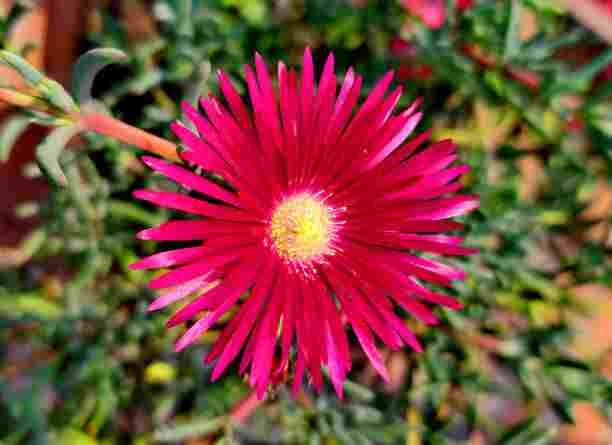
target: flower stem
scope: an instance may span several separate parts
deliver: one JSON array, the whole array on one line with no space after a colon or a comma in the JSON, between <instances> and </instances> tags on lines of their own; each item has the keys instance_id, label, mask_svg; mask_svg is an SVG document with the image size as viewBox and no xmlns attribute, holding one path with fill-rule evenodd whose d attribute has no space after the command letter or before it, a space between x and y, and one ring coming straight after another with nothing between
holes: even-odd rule
<instances>
[{"instance_id":1,"label":"flower stem","mask_svg":"<svg viewBox=\"0 0 612 445\"><path fill-rule=\"evenodd\" d=\"M100 134L108 136L128 144L133 145L141 149L158 155L168 160L175 162L181 162L177 149L177 145L171 142L124 123L108 115L98 112L89 112L85 111L79 116L79 120L84 129L96 132Z\"/></svg>"},{"instance_id":2,"label":"flower stem","mask_svg":"<svg viewBox=\"0 0 612 445\"><path fill-rule=\"evenodd\" d=\"M173 162L181 162L176 144L124 123L108 115L95 111L82 110L82 111L70 117L84 129L108 136L141 149L158 155ZM8 88L0 88L0 102L4 102L17 107L39 111L53 116L57 115L58 110L52 108L46 102L35 96Z\"/></svg>"},{"instance_id":3,"label":"flower stem","mask_svg":"<svg viewBox=\"0 0 612 445\"><path fill-rule=\"evenodd\" d=\"M257 391L253 390L248 396L238 402L232 409L229 414L229 418L236 423L243 423L253 414L255 410L265 402L265 398L261 399L258 398Z\"/></svg>"}]
</instances>

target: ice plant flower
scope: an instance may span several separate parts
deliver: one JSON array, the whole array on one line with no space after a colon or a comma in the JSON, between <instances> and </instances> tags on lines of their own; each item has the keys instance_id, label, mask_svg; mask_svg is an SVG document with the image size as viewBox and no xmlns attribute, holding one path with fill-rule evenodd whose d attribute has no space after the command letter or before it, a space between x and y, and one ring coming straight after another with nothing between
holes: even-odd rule
<instances>
[{"instance_id":1,"label":"ice plant flower","mask_svg":"<svg viewBox=\"0 0 612 445\"><path fill-rule=\"evenodd\" d=\"M293 371L293 390L299 390L306 371L317 391L322 388L322 367L326 367L339 397L352 360L346 332L351 329L375 369L387 380L388 374L376 344L378 339L393 350L407 345L419 352L422 347L403 319L407 314L429 325L438 322L431 305L460 308L458 300L423 286L424 281L447 287L465 273L429 257L419 256L419 252L442 255L469 255L474 250L460 246L463 238L439 233L461 229L461 224L450 220L479 206L476 196L455 194L462 186L457 180L469 168L464 165L452 166L457 159L455 147L449 139L426 146L429 131L406 141L422 117L417 100L398 114L392 114L402 94L401 86L387 94L394 74L390 71L375 85L362 105L357 107L363 78L350 69L339 86L334 71L334 56L328 56L317 86L311 52L306 49L301 74L279 62L276 89L263 59L257 54L254 69L246 66L245 73L252 110L246 105L224 72L218 72L219 84L226 103L212 97L201 99L202 114L186 102L182 108L194 127L175 122L172 127L186 149L180 154L185 162L202 169L203 173L151 157L142 158L149 167L191 191L187 193L146 190L135 191L136 197L154 204L194 215L191 219L177 219L138 233L141 240L193 242L190 246L154 254L131 265L135 269L170 269L150 282L151 289L168 289L149 306L155 311L194 294L168 321L169 326L191 323L175 345L178 351L195 342L225 314L233 314L204 361L216 362L211 377L216 380L242 352L239 367L262 397L269 384Z\"/></svg>"},{"instance_id":2,"label":"ice plant flower","mask_svg":"<svg viewBox=\"0 0 612 445\"><path fill-rule=\"evenodd\" d=\"M457 0L456 5L456 6L459 11L466 11L471 8L472 8L474 4L474 0Z\"/></svg>"},{"instance_id":3,"label":"ice plant flower","mask_svg":"<svg viewBox=\"0 0 612 445\"><path fill-rule=\"evenodd\" d=\"M446 10L446 0L402 0L402 2L407 11L422 20L426 26L432 29L437 29L443 26L446 20L447 11Z\"/></svg>"},{"instance_id":4,"label":"ice plant flower","mask_svg":"<svg viewBox=\"0 0 612 445\"><path fill-rule=\"evenodd\" d=\"M405 9L411 14L418 18L428 27L432 29L439 29L444 25L447 15L447 9L446 0L402 0L402 3ZM459 12L465 12L473 6L474 0L456 0L456 7Z\"/></svg>"}]
</instances>

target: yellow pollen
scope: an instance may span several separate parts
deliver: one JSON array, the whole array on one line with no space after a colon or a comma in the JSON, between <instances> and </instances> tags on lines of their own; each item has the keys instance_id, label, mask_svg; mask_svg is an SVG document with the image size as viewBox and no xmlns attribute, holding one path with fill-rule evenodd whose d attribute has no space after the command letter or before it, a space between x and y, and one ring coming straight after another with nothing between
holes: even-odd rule
<instances>
[{"instance_id":1,"label":"yellow pollen","mask_svg":"<svg viewBox=\"0 0 612 445\"><path fill-rule=\"evenodd\" d=\"M270 236L279 255L288 259L305 261L321 255L328 252L331 234L332 222L329 208L308 194L299 194L287 199L277 208L272 217L270 228Z\"/></svg>"}]
</instances>

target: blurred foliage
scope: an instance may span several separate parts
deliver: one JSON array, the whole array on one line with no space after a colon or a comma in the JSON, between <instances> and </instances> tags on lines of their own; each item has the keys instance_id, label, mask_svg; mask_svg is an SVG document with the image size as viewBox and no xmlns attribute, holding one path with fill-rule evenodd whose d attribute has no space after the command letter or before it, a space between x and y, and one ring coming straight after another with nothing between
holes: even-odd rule
<instances>
[{"instance_id":1,"label":"blurred foliage","mask_svg":"<svg viewBox=\"0 0 612 445\"><path fill-rule=\"evenodd\" d=\"M5 444L41 444L92 445L168 443L428 444L542 444L563 442L577 401L587 401L612 419L611 339L599 330L586 339L575 327L612 297L612 230L612 84L605 70L612 60L612 51L549 0L480 0L460 15L449 0L446 25L436 31L424 27L395 1L353 0L124 0L90 13L86 45L118 48L130 56L126 65L104 68L93 94L120 119L171 139L167 124L180 116L178 103L218 89L210 72L223 67L244 90L241 66L251 61L255 49L271 61L279 59L297 63L305 45L312 45L319 61L333 48L339 68L355 67L369 84L391 66L406 86L405 104L417 95L425 97L426 126L433 126L435 138L453 137L462 148L462 156L472 167L465 184L482 197L482 209L467 218L470 244L482 249L480 256L460 261L470 277L455 290L467 307L458 313L439 309L444 322L436 329L415 325L427 348L421 356L406 351L387 354L393 383L380 383L359 352L345 402L339 402L329 389L319 397L307 391L295 401L282 388L243 426L229 424L224 416L248 393L245 383L232 374L212 385L200 359L219 331L207 334L198 346L176 355L171 345L177 333L164 329L165 314L145 312L154 294L145 288L148 273L126 269L137 256L155 251L153 245L134 241L134 232L167 219L168 212L132 201L129 191L142 185L172 186L146 171L129 148L97 135L84 134L76 149L64 152L60 159L69 187L52 187L47 203L24 203L17 212L40 214L44 223L23 242L18 260L0 272L1 375L0 380L0 443ZM1 146L13 145L23 123L6 123ZM1 39L21 12L14 8L0 24ZM609 331L610 306L602 329Z\"/></svg>"}]
</instances>

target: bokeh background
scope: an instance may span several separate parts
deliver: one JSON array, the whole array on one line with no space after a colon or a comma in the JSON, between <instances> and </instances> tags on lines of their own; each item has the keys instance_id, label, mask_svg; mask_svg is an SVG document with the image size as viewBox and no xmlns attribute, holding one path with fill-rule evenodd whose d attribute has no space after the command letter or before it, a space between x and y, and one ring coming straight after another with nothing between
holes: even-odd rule
<instances>
[{"instance_id":1,"label":"bokeh background","mask_svg":"<svg viewBox=\"0 0 612 445\"><path fill-rule=\"evenodd\" d=\"M169 213L132 200L130 191L144 185L171 186L142 167L136 149L90 133L74 141L63 162L70 186L51 186L40 174L31 154L46 130L25 126L23 117L4 107L0 136L0 286L0 443L81 445L150 444L405 444L612 445L612 138L612 3L605 0L68 0L28 1L0 0L0 40L3 47L19 53L66 85L75 59L84 51L99 46L119 48L129 54L129 64L106 68L96 81L94 95L122 120L172 140L168 123L180 117L179 102L217 91L214 69L225 68L244 91L241 65L251 62L256 49L268 60L298 64L305 45L311 46L319 63L333 49L340 72L355 66L369 85L390 67L396 70L398 82L405 86L404 104L422 95L427 118L419 128L434 127L434 139L454 138L472 171L463 179L470 190L481 195L482 208L467 218L469 244L481 249L480 256L457 260L470 274L455 290L467 307L459 312L438 310L444 322L434 330L414 323L427 348L421 355L406 351L385 354L393 382L384 385L357 349L346 400L340 403L329 387L319 396L306 389L295 401L281 387L240 426L225 417L248 392L246 384L232 373L213 385L201 358L219 331L208 332L195 347L176 355L171 344L180 332L164 329L167 313L149 314L145 309L155 295L146 288L147 272L128 270L127 264L156 247L135 240L134 232L169 218ZM18 84L19 78L3 68L0 83Z\"/></svg>"}]
</instances>

